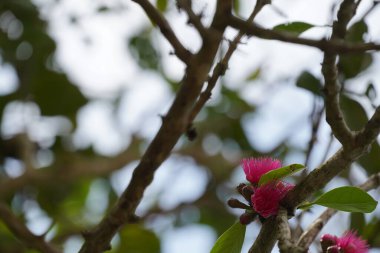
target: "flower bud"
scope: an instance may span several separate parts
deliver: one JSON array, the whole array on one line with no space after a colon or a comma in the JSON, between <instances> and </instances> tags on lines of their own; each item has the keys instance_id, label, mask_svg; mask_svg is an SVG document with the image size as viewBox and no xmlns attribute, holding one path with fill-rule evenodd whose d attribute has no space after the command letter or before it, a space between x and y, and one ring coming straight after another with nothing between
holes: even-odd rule
<instances>
[{"instance_id":1,"label":"flower bud","mask_svg":"<svg viewBox=\"0 0 380 253\"><path fill-rule=\"evenodd\" d=\"M336 246L332 246L328 247L326 253L342 253L341 248L339 246L335 245Z\"/></svg>"},{"instance_id":2,"label":"flower bud","mask_svg":"<svg viewBox=\"0 0 380 253\"><path fill-rule=\"evenodd\" d=\"M329 247L332 246L336 245L337 241L337 237L329 234L324 234L323 236L322 234L320 241L322 249L322 252L326 252Z\"/></svg>"},{"instance_id":3,"label":"flower bud","mask_svg":"<svg viewBox=\"0 0 380 253\"><path fill-rule=\"evenodd\" d=\"M247 184L241 183L236 187L236 189L242 196L242 190L246 185Z\"/></svg>"},{"instance_id":4,"label":"flower bud","mask_svg":"<svg viewBox=\"0 0 380 253\"><path fill-rule=\"evenodd\" d=\"M241 193L244 198L250 203L251 203L251 198L254 193L252 186L250 186L246 185L246 186L242 188L242 193Z\"/></svg>"},{"instance_id":5,"label":"flower bud","mask_svg":"<svg viewBox=\"0 0 380 253\"><path fill-rule=\"evenodd\" d=\"M248 209L247 210L251 209L251 207L243 203L237 199L233 198L232 198L227 201L228 206L229 206L232 208Z\"/></svg>"},{"instance_id":6,"label":"flower bud","mask_svg":"<svg viewBox=\"0 0 380 253\"><path fill-rule=\"evenodd\" d=\"M241 215L239 219L241 224L243 225L247 225L252 222L256 218L257 214L252 212L245 212L245 213Z\"/></svg>"}]
</instances>

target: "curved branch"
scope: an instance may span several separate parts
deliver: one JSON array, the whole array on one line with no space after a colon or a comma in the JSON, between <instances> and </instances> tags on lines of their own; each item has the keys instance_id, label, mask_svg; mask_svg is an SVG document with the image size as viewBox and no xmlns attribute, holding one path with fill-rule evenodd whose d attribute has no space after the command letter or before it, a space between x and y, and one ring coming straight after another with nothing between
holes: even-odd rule
<instances>
[{"instance_id":1,"label":"curved branch","mask_svg":"<svg viewBox=\"0 0 380 253\"><path fill-rule=\"evenodd\" d=\"M352 144L354 136L352 132L348 127L344 119L343 114L340 108L339 99L341 88L341 86L337 78L338 76L337 63L336 65L337 57L336 52L332 52L329 50L324 51L324 57L322 65L322 71L325 81L324 91L326 96L326 119L331 128L334 135L342 144L344 148ZM342 3L338 12L338 19L334 22L331 40L336 39L344 39L346 32L346 28L348 23L355 14L356 10L356 5L354 0L344 0Z\"/></svg>"},{"instance_id":2,"label":"curved branch","mask_svg":"<svg viewBox=\"0 0 380 253\"><path fill-rule=\"evenodd\" d=\"M26 245L30 248L35 249L43 253L62 253L56 247L45 241L43 237L34 235L26 226L23 222L19 220L5 204L0 203L0 218L9 230L20 240Z\"/></svg>"},{"instance_id":3,"label":"curved branch","mask_svg":"<svg viewBox=\"0 0 380 253\"><path fill-rule=\"evenodd\" d=\"M147 0L132 0L141 6L152 22L153 22L159 27L161 32L170 43L174 49L174 54L185 63L188 64L193 56L191 52L186 49L179 40L172 29L168 22L162 14Z\"/></svg>"},{"instance_id":4,"label":"curved branch","mask_svg":"<svg viewBox=\"0 0 380 253\"><path fill-rule=\"evenodd\" d=\"M291 33L279 31L268 29L263 28L256 24L249 23L245 20L241 19L237 17L231 16L228 21L230 26L234 28L242 31L246 33L246 35L254 36L262 39L273 40L308 46L312 47L317 48L323 51L329 51L341 54L352 53L357 53L369 51L376 51L380 50L380 44L372 43L351 43L340 39L326 40L327 39L316 40L304 38L301 38Z\"/></svg>"},{"instance_id":5,"label":"curved branch","mask_svg":"<svg viewBox=\"0 0 380 253\"><path fill-rule=\"evenodd\" d=\"M230 43L229 47L222 60L219 61L215 67L211 76L207 82L207 87L200 95L190 115L188 128L190 129L195 118L208 100L209 100L211 96L211 92L215 86L220 77L223 76L228 68L228 64L233 54L237 48L242 38L245 34L244 32L240 31ZM247 21L251 23L260 11L268 2L261 3L260 0L252 12Z\"/></svg>"}]
</instances>

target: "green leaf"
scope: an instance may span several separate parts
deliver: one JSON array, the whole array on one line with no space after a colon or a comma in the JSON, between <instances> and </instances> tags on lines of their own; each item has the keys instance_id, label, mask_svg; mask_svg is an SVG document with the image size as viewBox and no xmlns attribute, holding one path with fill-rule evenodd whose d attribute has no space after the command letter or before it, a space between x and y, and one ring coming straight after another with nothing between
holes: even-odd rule
<instances>
[{"instance_id":1,"label":"green leaf","mask_svg":"<svg viewBox=\"0 0 380 253\"><path fill-rule=\"evenodd\" d=\"M260 67L256 69L251 73L249 75L246 79L246 81L252 81L258 79L261 73L261 69Z\"/></svg>"},{"instance_id":2,"label":"green leaf","mask_svg":"<svg viewBox=\"0 0 380 253\"><path fill-rule=\"evenodd\" d=\"M168 3L168 1L166 0L157 0L156 3L157 8L162 12L166 11Z\"/></svg>"},{"instance_id":3,"label":"green leaf","mask_svg":"<svg viewBox=\"0 0 380 253\"><path fill-rule=\"evenodd\" d=\"M297 83L296 81L296 86L307 90L318 96L323 96L322 89L322 85L319 79L318 79L313 75L310 73L306 71L305 71L301 73L301 74L298 78Z\"/></svg>"},{"instance_id":4,"label":"green leaf","mask_svg":"<svg viewBox=\"0 0 380 253\"><path fill-rule=\"evenodd\" d=\"M234 0L233 3L233 10L236 15L239 16L240 11L241 7L240 4L240 0Z\"/></svg>"},{"instance_id":5,"label":"green leaf","mask_svg":"<svg viewBox=\"0 0 380 253\"><path fill-rule=\"evenodd\" d=\"M136 60L140 66L141 68L146 69L157 70L159 66L159 54L153 45L151 39L149 30L144 30L139 34L131 38L129 42L129 48L132 54L132 55Z\"/></svg>"},{"instance_id":6,"label":"green leaf","mask_svg":"<svg viewBox=\"0 0 380 253\"><path fill-rule=\"evenodd\" d=\"M305 166L300 164L293 164L273 170L268 172L261 176L258 184L260 186L274 180L278 180L282 178L286 177L299 171L305 168Z\"/></svg>"},{"instance_id":7,"label":"green leaf","mask_svg":"<svg viewBox=\"0 0 380 253\"><path fill-rule=\"evenodd\" d=\"M343 114L344 117L347 123L347 124L351 130L357 131L361 130L368 121L368 118L365 110L361 104L357 101L344 94L340 97L340 104Z\"/></svg>"},{"instance_id":8,"label":"green leaf","mask_svg":"<svg viewBox=\"0 0 380 253\"><path fill-rule=\"evenodd\" d=\"M149 230L138 224L131 224L127 226L120 232L121 242L118 249L114 252L119 253L124 253L128 252L133 253L133 252L138 253L160 253L160 241L156 234Z\"/></svg>"},{"instance_id":9,"label":"green leaf","mask_svg":"<svg viewBox=\"0 0 380 253\"><path fill-rule=\"evenodd\" d=\"M378 173L379 172L380 164L379 153L380 155L380 146L378 142L374 142L371 147L370 151L366 154L361 157L358 161L361 166L370 174Z\"/></svg>"},{"instance_id":10,"label":"green leaf","mask_svg":"<svg viewBox=\"0 0 380 253\"><path fill-rule=\"evenodd\" d=\"M238 222L233 225L219 237L212 249L210 253L240 253L244 240L245 235L246 227Z\"/></svg>"},{"instance_id":11,"label":"green leaf","mask_svg":"<svg viewBox=\"0 0 380 253\"><path fill-rule=\"evenodd\" d=\"M316 204L346 212L356 212L369 213L375 210L377 203L368 193L359 188L350 186L343 186L345 187L340 187L327 192L314 201L313 204Z\"/></svg>"},{"instance_id":12,"label":"green leaf","mask_svg":"<svg viewBox=\"0 0 380 253\"><path fill-rule=\"evenodd\" d=\"M302 22L290 22L292 23L281 24L274 27L273 30L278 31L282 31L294 33L298 35L315 26L313 25L308 23Z\"/></svg>"},{"instance_id":13,"label":"green leaf","mask_svg":"<svg viewBox=\"0 0 380 253\"><path fill-rule=\"evenodd\" d=\"M313 204L314 203L308 202L310 201L306 201L302 203L300 203L302 204L298 206L297 209L300 209L304 211L309 210Z\"/></svg>"},{"instance_id":14,"label":"green leaf","mask_svg":"<svg viewBox=\"0 0 380 253\"><path fill-rule=\"evenodd\" d=\"M357 233L363 235L363 230L366 224L365 217L363 213L351 213L350 216L350 229L359 232Z\"/></svg>"},{"instance_id":15,"label":"green leaf","mask_svg":"<svg viewBox=\"0 0 380 253\"><path fill-rule=\"evenodd\" d=\"M354 54L341 55L339 58L338 67L341 74L347 79L355 77L362 72L367 69L372 64L373 60L373 56L369 53L352 53Z\"/></svg>"}]
</instances>

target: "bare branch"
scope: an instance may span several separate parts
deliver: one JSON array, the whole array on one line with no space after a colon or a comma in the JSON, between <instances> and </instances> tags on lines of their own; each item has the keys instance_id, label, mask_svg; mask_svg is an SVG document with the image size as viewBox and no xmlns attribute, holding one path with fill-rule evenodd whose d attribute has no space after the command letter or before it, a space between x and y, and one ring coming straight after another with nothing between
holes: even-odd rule
<instances>
[{"instance_id":1,"label":"bare branch","mask_svg":"<svg viewBox=\"0 0 380 253\"><path fill-rule=\"evenodd\" d=\"M291 234L290 227L288 221L288 217L287 210L283 208L280 208L277 215L276 219L278 226L278 231L279 229L278 236L279 234L278 239L279 240L278 245L279 248L281 253L285 253L294 248L294 244L291 239Z\"/></svg>"},{"instance_id":2,"label":"bare branch","mask_svg":"<svg viewBox=\"0 0 380 253\"><path fill-rule=\"evenodd\" d=\"M180 89L167 115L163 118L163 122L161 127L134 171L131 181L127 188L119 199L118 202L106 217L93 229L84 233L85 242L79 253L95 253L102 252L110 248L110 241L122 225L135 219L135 211L142 198L144 192L147 187L152 181L155 172L162 163L168 156L181 135L186 131L189 116L195 102L201 91L202 85L206 80L222 39L224 31L227 25L227 17L231 15L232 1L219 0L210 30L210 35L204 38L204 45L196 55L194 55L189 63Z\"/></svg>"},{"instance_id":3,"label":"bare branch","mask_svg":"<svg viewBox=\"0 0 380 253\"><path fill-rule=\"evenodd\" d=\"M12 194L26 186L38 187L42 187L53 182L56 184L66 184L80 178L91 178L108 175L113 172L121 168L126 164L139 158L140 153L137 147L142 141L134 136L131 143L127 149L115 157L93 157L89 158L81 156L75 153L60 154L55 162L51 166L33 171L33 173L25 173L19 177L0 181L0 199L6 198ZM56 181L56 177L61 180Z\"/></svg>"},{"instance_id":4,"label":"bare branch","mask_svg":"<svg viewBox=\"0 0 380 253\"><path fill-rule=\"evenodd\" d=\"M62 252L49 243L45 241L43 237L34 235L26 226L23 222L18 219L12 212L4 203L0 203L0 218L10 231L29 248L37 250L43 253L58 253Z\"/></svg>"},{"instance_id":5,"label":"bare branch","mask_svg":"<svg viewBox=\"0 0 380 253\"><path fill-rule=\"evenodd\" d=\"M350 129L348 127L344 119L343 114L340 108L339 101L341 86L337 78L338 76L338 72L336 63L337 59L337 53L326 50L324 54L324 59L322 65L322 71L325 81L325 86L324 90L326 97L326 119L331 128L334 135L342 144L344 148L352 144L354 136ZM344 39L346 32L346 28L348 23L355 14L356 10L356 5L354 0L346 0L341 3L338 13L338 19L334 22L333 27L332 35L331 39Z\"/></svg>"},{"instance_id":6,"label":"bare branch","mask_svg":"<svg viewBox=\"0 0 380 253\"><path fill-rule=\"evenodd\" d=\"M195 118L208 100L211 98L211 92L215 86L220 77L223 76L228 68L228 63L232 56L245 33L240 31L230 43L229 47L222 60L217 63L210 78L208 79L207 83L207 87L200 95L190 115L189 120L188 128L190 129ZM253 10L247 21L247 22L251 23L263 7L268 4L266 0L264 1L258 1Z\"/></svg>"},{"instance_id":7,"label":"bare branch","mask_svg":"<svg viewBox=\"0 0 380 253\"><path fill-rule=\"evenodd\" d=\"M329 220L337 211L334 209L328 208L307 228L298 241L297 244L299 247L305 249L305 250L309 248L311 244L324 226ZM379 173L372 175L366 182L359 186L362 190L368 191L376 188L380 186L380 173Z\"/></svg>"},{"instance_id":8,"label":"bare branch","mask_svg":"<svg viewBox=\"0 0 380 253\"><path fill-rule=\"evenodd\" d=\"M361 146L369 146L373 139L377 137L379 135L380 127L380 106L378 107L377 107L375 112L371 118L365 126L362 131L358 132L356 136L356 145Z\"/></svg>"},{"instance_id":9,"label":"bare branch","mask_svg":"<svg viewBox=\"0 0 380 253\"><path fill-rule=\"evenodd\" d=\"M327 39L315 40L311 39L301 38L291 33L271 30L263 28L254 23L250 23L237 17L231 16L229 20L229 25L234 28L240 30L244 32L248 35L253 36L264 39L272 40L276 40L289 43L303 45L312 47L317 48L323 51L329 51L341 54L352 53L357 53L369 51L376 51L380 50L380 45L373 43L355 43L347 42L343 40L339 39L325 40Z\"/></svg>"},{"instance_id":10,"label":"bare branch","mask_svg":"<svg viewBox=\"0 0 380 253\"><path fill-rule=\"evenodd\" d=\"M188 64L193 56L191 52L186 49L178 39L168 22L162 14L147 0L132 0L141 6L152 22L153 22L159 27L161 32L170 43L174 49L174 54L185 63Z\"/></svg>"},{"instance_id":11,"label":"bare branch","mask_svg":"<svg viewBox=\"0 0 380 253\"><path fill-rule=\"evenodd\" d=\"M188 0L177 0L177 6L181 9L182 9L187 13L189 21L188 22L194 26L202 37L203 37L207 36L208 32L208 31L204 26L201 21L201 18L202 14L199 15L195 14Z\"/></svg>"},{"instance_id":12,"label":"bare branch","mask_svg":"<svg viewBox=\"0 0 380 253\"><path fill-rule=\"evenodd\" d=\"M278 226L275 217L271 216L273 217L268 218L263 224L258 236L249 251L249 253L267 253L271 252L277 240L278 232Z\"/></svg>"},{"instance_id":13,"label":"bare branch","mask_svg":"<svg viewBox=\"0 0 380 253\"><path fill-rule=\"evenodd\" d=\"M328 208L311 224L301 236L298 242L297 243L298 246L304 249L308 248L314 240L315 238L327 222L337 211L334 209Z\"/></svg>"}]
</instances>

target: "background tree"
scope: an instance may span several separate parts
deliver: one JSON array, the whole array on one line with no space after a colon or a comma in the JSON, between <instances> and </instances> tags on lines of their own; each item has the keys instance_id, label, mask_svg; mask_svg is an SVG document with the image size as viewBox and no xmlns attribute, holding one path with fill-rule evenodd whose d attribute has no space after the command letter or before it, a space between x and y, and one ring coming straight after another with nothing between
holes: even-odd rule
<instances>
[{"instance_id":1,"label":"background tree","mask_svg":"<svg viewBox=\"0 0 380 253\"><path fill-rule=\"evenodd\" d=\"M380 115L376 93L379 84L376 70L380 45L376 36L377 1L328 1L324 22L316 25L308 20L293 19L291 8L303 4L283 1L216 1L204 3L178 0L90 2L81 14L67 8L68 1L53 1L1 0L0 5L1 91L0 192L0 252L76 252L139 252L164 252L168 231L193 224L201 224L219 236L241 215L225 205L227 198L236 195L234 187L244 179L239 163L243 157L271 155L282 159L285 164L301 163L310 168L292 179L296 186L281 203L290 213L305 200L314 198L324 192L326 184L361 185L366 191L379 186L379 145ZM84 86L87 66L73 55L72 70L62 62L62 40L78 36L84 42L80 51L89 51L88 55L99 55L99 43L107 39L94 36L86 28L88 19L131 17L124 25L129 29L126 36L128 66L126 75L114 80L131 83L108 90L100 87L110 85L100 77L107 64L96 66L92 81L99 81L97 88ZM262 223L256 222L249 227L243 252L271 252L277 239L283 252L308 249L323 225L336 212L328 208L314 226L307 227L322 208L309 212L296 211L288 232L287 211ZM372 215L352 213L346 226L356 229L375 251L380 245L380 225L378 208ZM289 73L279 73L273 66L277 61L274 55L271 61L251 62L265 49L265 45L275 52L277 47L290 52L282 64L293 66ZM292 103L294 109L273 126L263 114L279 116L283 111L269 111L271 101L276 101L283 108ZM261 120L265 126L264 136L275 135L276 128L291 130L270 144L258 143L262 133L257 133ZM62 32L54 18L71 26L76 33ZM153 104L147 117L132 117L148 104ZM302 93L307 99L298 99L283 90L284 86ZM189 181L192 193L198 188L198 196L182 192ZM292 63L301 57L298 53L308 56L296 69ZM183 244L181 251L196 246ZM92 122L84 120L94 114ZM91 139L88 133L95 133L96 138ZM300 112L310 108L309 115ZM162 96L159 104L153 99ZM104 125L108 126L108 131L101 131ZM302 240L293 242L291 236ZM135 95L139 103L132 103ZM149 82L161 84L153 87ZM196 233L188 235L190 241ZM378 198L379 192L371 192Z\"/></svg>"}]
</instances>

